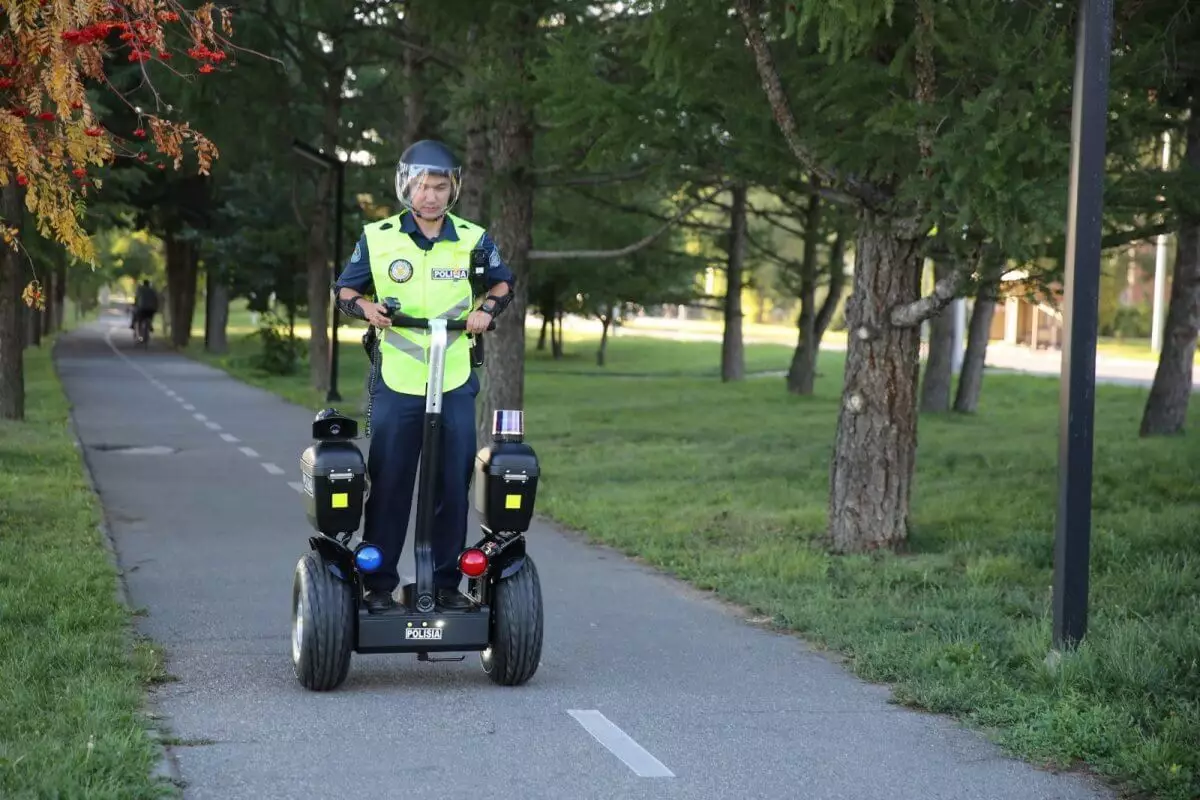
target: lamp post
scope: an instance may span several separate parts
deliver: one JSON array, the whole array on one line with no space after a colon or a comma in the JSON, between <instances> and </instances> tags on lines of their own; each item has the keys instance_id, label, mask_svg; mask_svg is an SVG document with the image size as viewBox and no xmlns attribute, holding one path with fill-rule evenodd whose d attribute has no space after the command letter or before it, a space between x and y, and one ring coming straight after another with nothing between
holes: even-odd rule
<instances>
[{"instance_id":1,"label":"lamp post","mask_svg":"<svg viewBox=\"0 0 1200 800\"><path fill-rule=\"evenodd\" d=\"M342 250L345 162L339 158L324 153L297 139L293 139L293 151L324 168L335 170L336 182L335 196L336 201L334 239L333 278L331 285L340 277L339 265ZM340 317L336 302L331 302L332 314L329 359L329 388L326 396L327 401L341 401L338 386L339 347L338 336Z\"/></svg>"},{"instance_id":2,"label":"lamp post","mask_svg":"<svg viewBox=\"0 0 1200 800\"><path fill-rule=\"evenodd\" d=\"M1113 0L1079 0L1075 75L1074 79L1071 157L1065 263L1065 324L1060 391L1059 474L1053 589L1053 645L1056 650L1075 647L1084 637L1087 626L1093 461L1094 406L1099 284L1111 33L1113 22Z\"/></svg>"}]
</instances>

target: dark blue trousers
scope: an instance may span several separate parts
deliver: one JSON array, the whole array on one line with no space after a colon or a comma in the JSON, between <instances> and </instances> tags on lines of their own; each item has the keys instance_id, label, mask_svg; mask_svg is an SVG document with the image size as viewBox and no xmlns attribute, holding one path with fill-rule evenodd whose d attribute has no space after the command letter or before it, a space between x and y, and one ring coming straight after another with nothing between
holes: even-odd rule
<instances>
[{"instance_id":1,"label":"dark blue trousers","mask_svg":"<svg viewBox=\"0 0 1200 800\"><path fill-rule=\"evenodd\" d=\"M372 431L367 466L371 484L364 516L364 540L379 546L383 553L383 563L380 569L363 577L367 590L393 591L399 584L398 563L406 539L424 434L425 397L393 392L377 375L371 419ZM479 388L478 379L473 373L467 383L443 395L443 437L440 474L436 481L437 487L432 548L435 569L434 582L438 588L457 588L462 577L456 562L465 545L468 517L469 488L476 448L475 403Z\"/></svg>"}]
</instances>

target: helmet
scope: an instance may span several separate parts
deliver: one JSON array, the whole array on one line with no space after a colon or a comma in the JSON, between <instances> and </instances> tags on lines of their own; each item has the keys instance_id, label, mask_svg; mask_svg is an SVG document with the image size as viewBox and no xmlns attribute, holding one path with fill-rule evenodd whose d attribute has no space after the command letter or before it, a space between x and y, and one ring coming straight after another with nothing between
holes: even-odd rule
<instances>
[{"instance_id":1,"label":"helmet","mask_svg":"<svg viewBox=\"0 0 1200 800\"><path fill-rule=\"evenodd\" d=\"M449 199L440 211L432 215L435 219L445 214L457 201L461 186L461 166L452 152L442 143L431 140L423 140L413 144L403 152L396 170L395 187L397 198L403 206L415 215L424 216L413 204L415 191L430 177L439 176L449 178L451 183Z\"/></svg>"}]
</instances>

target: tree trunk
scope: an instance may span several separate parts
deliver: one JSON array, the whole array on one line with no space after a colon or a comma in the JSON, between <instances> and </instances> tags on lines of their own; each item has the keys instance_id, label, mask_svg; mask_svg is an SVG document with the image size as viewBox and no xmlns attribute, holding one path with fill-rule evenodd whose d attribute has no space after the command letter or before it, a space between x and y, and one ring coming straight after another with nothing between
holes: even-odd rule
<instances>
[{"instance_id":1,"label":"tree trunk","mask_svg":"<svg viewBox=\"0 0 1200 800\"><path fill-rule=\"evenodd\" d=\"M23 305L22 308L25 326L24 345L27 347L40 347L41 341L41 312L35 309Z\"/></svg>"},{"instance_id":2,"label":"tree trunk","mask_svg":"<svg viewBox=\"0 0 1200 800\"><path fill-rule=\"evenodd\" d=\"M52 323L55 332L63 330L65 310L65 301L67 297L67 277L65 265L59 259L54 268L55 277L54 300L54 311Z\"/></svg>"},{"instance_id":3,"label":"tree trunk","mask_svg":"<svg viewBox=\"0 0 1200 800\"><path fill-rule=\"evenodd\" d=\"M724 323L721 371L723 382L738 381L744 379L745 368L744 345L742 326L742 304L741 300L747 225L746 207L748 190L744 184L737 184L732 190L727 269L727 281L724 305Z\"/></svg>"},{"instance_id":4,"label":"tree trunk","mask_svg":"<svg viewBox=\"0 0 1200 800\"><path fill-rule=\"evenodd\" d=\"M545 351L548 330L551 340L553 340L555 320L557 316L557 290L552 281L540 286L540 298L538 302L538 308L543 320L537 347L538 351Z\"/></svg>"},{"instance_id":5,"label":"tree trunk","mask_svg":"<svg viewBox=\"0 0 1200 800\"><path fill-rule=\"evenodd\" d=\"M810 395L814 392L817 354L817 312L815 299L817 283L817 248L820 235L820 219L821 213L819 196L815 194L810 195L805 225L805 240L800 280L800 311L798 320L799 336L786 379L787 390L791 393L801 395Z\"/></svg>"},{"instance_id":6,"label":"tree trunk","mask_svg":"<svg viewBox=\"0 0 1200 800\"><path fill-rule=\"evenodd\" d=\"M610 326L613 320L614 310L614 305L610 303L606 305L606 311L601 315L602 329L602 337L597 352L597 366L604 367L606 358L606 350Z\"/></svg>"},{"instance_id":7,"label":"tree trunk","mask_svg":"<svg viewBox=\"0 0 1200 800\"><path fill-rule=\"evenodd\" d=\"M1193 369L1200 315L1200 217L1182 214L1176 260L1173 270L1171 292L1162 340L1162 348L1152 387L1145 406L1140 428L1140 436L1173 435L1184 432L1189 401L1193 388ZM1186 169L1200 169L1200 102L1193 100L1185 150Z\"/></svg>"},{"instance_id":8,"label":"tree trunk","mask_svg":"<svg viewBox=\"0 0 1200 800\"><path fill-rule=\"evenodd\" d=\"M329 330L331 319L330 301L334 276L329 255L330 248L331 212L342 199L334 197L335 177L332 169L323 169L318 179L315 205L313 209L307 244L307 303L310 328L309 355L310 386L323 392L329 388L329 361L330 343ZM340 138L340 118L343 100L341 91L346 71L345 66L339 64L332 67L323 111L321 143L326 153L334 153ZM345 254L336 254L335 259L342 259Z\"/></svg>"},{"instance_id":9,"label":"tree trunk","mask_svg":"<svg viewBox=\"0 0 1200 800\"><path fill-rule=\"evenodd\" d=\"M531 171L533 160L534 134L532 106L522 90L530 81L528 62L529 43L538 33L539 10L532 4L496 7L491 27L497 49L495 72L503 75L510 88L498 102L493 130L495 151L492 163L498 209L491 233L516 280L513 299L507 309L496 321L496 330L490 334L484 370L485 384L481 392L477 418L478 438L481 444L490 442L492 412L497 409L523 409L525 350L525 318L528 301L529 275L527 256L532 244L534 186Z\"/></svg>"},{"instance_id":10,"label":"tree trunk","mask_svg":"<svg viewBox=\"0 0 1200 800\"><path fill-rule=\"evenodd\" d=\"M486 68L486 52L480 45L480 24L474 21L468 31L468 44L471 60L467 80L471 88L469 104L465 111L466 145L462 191L459 202L459 213L465 218L482 224L487 216L486 191L488 181L489 151L488 129L490 124L486 95L480 87L480 71Z\"/></svg>"},{"instance_id":11,"label":"tree trunk","mask_svg":"<svg viewBox=\"0 0 1200 800\"><path fill-rule=\"evenodd\" d=\"M810 324L805 314L805 301L809 307L815 306L815 282L812 296L806 301L807 292L802 279L801 292L801 314L798 323L800 338L794 351L787 378L788 392L803 395L811 395L815 390L815 380L817 376L817 364L823 335L828 329L841 299L845 283L844 260L844 237L838 233L832 246L828 267L829 273L828 291L820 307L813 316L811 324L811 337L805 338ZM807 241L805 256L807 260Z\"/></svg>"},{"instance_id":12,"label":"tree trunk","mask_svg":"<svg viewBox=\"0 0 1200 800\"><path fill-rule=\"evenodd\" d=\"M972 413L976 411L981 393L987 350L993 317L996 306L1000 283L998 277L985 282L981 285L976 297L969 326L967 343L954 404L954 411L964 413Z\"/></svg>"},{"instance_id":13,"label":"tree trunk","mask_svg":"<svg viewBox=\"0 0 1200 800\"><path fill-rule=\"evenodd\" d=\"M22 328L24 321L22 310L24 306L21 300L23 267L20 253L0 240L0 419L23 420L25 407ZM16 172L10 169L7 178L7 184L0 188L0 218L13 227L20 229L24 207L23 192L16 182Z\"/></svg>"},{"instance_id":14,"label":"tree trunk","mask_svg":"<svg viewBox=\"0 0 1200 800\"><path fill-rule=\"evenodd\" d=\"M207 277L206 319L205 348L207 352L215 354L224 354L228 352L227 330L229 311L229 289L216 271L209 269Z\"/></svg>"},{"instance_id":15,"label":"tree trunk","mask_svg":"<svg viewBox=\"0 0 1200 800\"><path fill-rule=\"evenodd\" d=\"M930 320L929 350L921 390L921 411L931 413L949 412L953 379L954 319L952 306L948 306ZM942 280L954 266L948 267L941 263L934 263L935 280Z\"/></svg>"},{"instance_id":16,"label":"tree trunk","mask_svg":"<svg viewBox=\"0 0 1200 800\"><path fill-rule=\"evenodd\" d=\"M51 336L54 332L53 322L56 315L55 306L57 294L55 286L57 275L55 267L51 267L46 270L44 277L45 308L39 316L40 332L41 336Z\"/></svg>"},{"instance_id":17,"label":"tree trunk","mask_svg":"<svg viewBox=\"0 0 1200 800\"><path fill-rule=\"evenodd\" d=\"M856 279L846 310L849 335L842 398L832 465L829 516L829 542L834 553L861 552L901 545L907 537L908 517L917 443L916 401L919 349L919 326L897 328L890 323L891 309L918 300L920 284L919 242L899 234L895 221L867 210L861 212L856 255Z\"/></svg>"},{"instance_id":18,"label":"tree trunk","mask_svg":"<svg viewBox=\"0 0 1200 800\"><path fill-rule=\"evenodd\" d=\"M166 242L166 251L167 287L165 303L169 308L169 321L170 339L173 347L180 349L186 348L190 342L191 328L194 316L198 271L198 250L193 242L169 235Z\"/></svg>"},{"instance_id":19,"label":"tree trunk","mask_svg":"<svg viewBox=\"0 0 1200 800\"><path fill-rule=\"evenodd\" d=\"M330 227L328 200L334 183L333 175L324 171L318 179L317 195L318 199L308 232L307 253L306 288L310 334L308 353L310 386L318 390L327 390L329 382L329 365L327 355L329 351L329 304L328 300L332 275L329 268L329 246L328 242ZM289 303L289 313L294 314L295 303Z\"/></svg>"},{"instance_id":20,"label":"tree trunk","mask_svg":"<svg viewBox=\"0 0 1200 800\"><path fill-rule=\"evenodd\" d=\"M831 250L829 269L830 275L828 292L822 305L817 315L815 335L816 349L818 353L823 336L831 322L841 299L845 284L844 257L845 244L843 235L839 232L836 237Z\"/></svg>"},{"instance_id":21,"label":"tree trunk","mask_svg":"<svg viewBox=\"0 0 1200 800\"><path fill-rule=\"evenodd\" d=\"M414 47L404 47L401 54L404 79L404 117L400 126L401 140L401 150L424 138L426 126L426 94L425 59ZM412 3L405 6L404 24L405 32L409 39L418 42L423 40L420 17L423 3Z\"/></svg>"},{"instance_id":22,"label":"tree trunk","mask_svg":"<svg viewBox=\"0 0 1200 800\"><path fill-rule=\"evenodd\" d=\"M1184 432L1190 397L1193 389L1193 369L1200 316L1200 220L1191 219L1182 227L1179 234L1177 255L1173 273L1171 292L1160 356L1151 390L1145 406L1140 428L1140 436L1173 435ZM1188 151L1190 156L1194 146L1200 151L1200 142L1193 142L1189 136Z\"/></svg>"},{"instance_id":23,"label":"tree trunk","mask_svg":"<svg viewBox=\"0 0 1200 800\"><path fill-rule=\"evenodd\" d=\"M557 310L551 332L552 356L554 360L561 360L564 354L563 325L564 312L561 310Z\"/></svg>"}]
</instances>

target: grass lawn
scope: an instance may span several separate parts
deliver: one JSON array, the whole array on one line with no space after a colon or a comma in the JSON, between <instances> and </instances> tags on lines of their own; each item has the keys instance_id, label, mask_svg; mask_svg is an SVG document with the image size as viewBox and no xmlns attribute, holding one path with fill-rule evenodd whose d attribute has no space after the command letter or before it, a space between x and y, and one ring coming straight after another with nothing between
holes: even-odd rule
<instances>
[{"instance_id":1,"label":"grass lawn","mask_svg":"<svg viewBox=\"0 0 1200 800\"><path fill-rule=\"evenodd\" d=\"M714 379L720 344L620 338L611 343L607 369L594 367L595 340L576 337L560 363L531 350L526 388L526 427L543 465L539 512L774 620L775 624L842 654L859 676L893 684L898 702L957 716L994 734L1009 750L1040 763L1088 766L1154 799L1191 800L1200 795L1200 650L1200 439L1141 441L1136 436L1145 390L1105 386L1097 390L1091 612L1088 641L1054 668L1048 667L1059 394L1055 380L996 374L986 377L979 415L922 418L910 548L905 554L833 558L816 543L825 528L830 458L840 390L841 355L827 352L814 398L789 397L776 377L725 385ZM255 375L249 361L254 345L238 339L229 357L198 356L314 409L326 404L297 377ZM357 411L365 361L355 333L346 333L341 381L345 410ZM791 348L783 345L747 346L749 369L786 369ZM1192 404L1192 431L1200 427L1200 403Z\"/></svg>"},{"instance_id":2,"label":"grass lawn","mask_svg":"<svg viewBox=\"0 0 1200 800\"><path fill-rule=\"evenodd\" d=\"M88 485L69 428L69 407L51 363L49 342L26 351L27 420L23 423L0 422L0 798L77 797L123 799L161 797L169 787L150 778L156 755L141 712L146 684L161 677L161 659L152 646L131 639L129 614L114 595L117 578L99 534L100 508Z\"/></svg>"}]
</instances>

